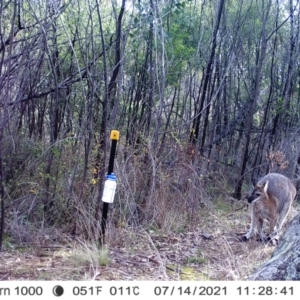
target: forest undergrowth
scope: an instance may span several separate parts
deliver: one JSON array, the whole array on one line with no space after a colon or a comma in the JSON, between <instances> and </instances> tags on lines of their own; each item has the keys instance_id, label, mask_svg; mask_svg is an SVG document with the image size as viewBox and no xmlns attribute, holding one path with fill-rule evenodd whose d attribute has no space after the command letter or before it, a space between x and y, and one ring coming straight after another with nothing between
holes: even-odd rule
<instances>
[{"instance_id":1,"label":"forest undergrowth","mask_svg":"<svg viewBox=\"0 0 300 300\"><path fill-rule=\"evenodd\" d=\"M257 267L270 257L274 249L272 245L259 242L254 239L246 243L242 243L237 239L246 232L250 223L249 210L245 202L234 202L230 200L227 204L223 202L218 204L209 210L205 208L199 212L199 218L195 223L185 228L178 227L176 231L166 231L155 229L129 226L117 227L111 224L107 231L106 244L101 247L95 242L82 240L78 237L71 237L61 230L41 228L37 231L35 244L25 243L21 245L10 243L9 238L6 239L5 251L0 254L0 263L2 267L0 273L0 280L126 280L180 280L244 280ZM295 204L289 216L286 227L288 223L297 212L297 204Z\"/></svg>"},{"instance_id":2,"label":"forest undergrowth","mask_svg":"<svg viewBox=\"0 0 300 300\"><path fill-rule=\"evenodd\" d=\"M70 155L55 154L57 161L51 168L57 167L56 177L52 177L40 171L38 159L24 166L22 176L6 186L9 199L6 211L5 235L3 241L3 250L0 254L0 280L243 280L257 267L271 256L274 246L258 242L254 239L246 243L241 243L238 238L246 233L250 224L250 208L245 199L238 201L231 196L234 182L221 164L200 158L196 161L191 150L180 147L174 147L168 151L168 155L155 157L152 150L146 147L143 152L126 151L121 148L119 152L128 154L116 156L114 172L117 176L117 191L114 203L110 204L106 231L105 242L100 248L99 241L101 217L96 212L99 201L97 185L100 181L93 178L93 169L88 170L85 182L81 176L82 172L81 165L77 165L77 175L73 176L71 171L74 158ZM45 196L45 186L46 182L55 192L49 198ZM289 221L297 211L296 200ZM252 188L245 184L244 195ZM276 165L286 161L282 158Z\"/></svg>"}]
</instances>

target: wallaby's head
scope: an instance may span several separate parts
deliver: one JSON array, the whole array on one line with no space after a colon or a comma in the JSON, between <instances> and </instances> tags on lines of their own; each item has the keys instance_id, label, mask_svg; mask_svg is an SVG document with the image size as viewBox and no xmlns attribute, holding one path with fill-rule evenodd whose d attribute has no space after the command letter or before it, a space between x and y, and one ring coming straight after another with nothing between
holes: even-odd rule
<instances>
[{"instance_id":1,"label":"wallaby's head","mask_svg":"<svg viewBox=\"0 0 300 300\"><path fill-rule=\"evenodd\" d=\"M256 200L263 198L269 199L267 192L268 186L268 181L267 181L261 184L256 184L256 185L254 189L248 198L248 202L251 203Z\"/></svg>"}]
</instances>

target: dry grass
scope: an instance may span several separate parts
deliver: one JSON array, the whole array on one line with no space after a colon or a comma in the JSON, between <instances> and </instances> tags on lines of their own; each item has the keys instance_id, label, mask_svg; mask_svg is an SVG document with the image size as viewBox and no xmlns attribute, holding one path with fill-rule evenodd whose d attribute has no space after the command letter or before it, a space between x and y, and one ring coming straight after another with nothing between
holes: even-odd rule
<instances>
[{"instance_id":1,"label":"dry grass","mask_svg":"<svg viewBox=\"0 0 300 300\"><path fill-rule=\"evenodd\" d=\"M238 242L238 237L246 232L250 221L247 210L240 209L243 205L242 201L231 204L229 200L226 210L216 207L212 210L203 210L200 214L198 223L194 226L175 232L164 233L161 231L147 230L135 227L112 227L107 230L107 247L101 250L93 243L67 240L64 245L55 245L51 242L47 245L29 246L20 249L12 245L5 247L7 251L0 253L0 263L2 267L0 273L0 280L243 280L258 266L270 257L275 247L252 240L247 243ZM290 215L289 220L298 212L295 205Z\"/></svg>"}]
</instances>

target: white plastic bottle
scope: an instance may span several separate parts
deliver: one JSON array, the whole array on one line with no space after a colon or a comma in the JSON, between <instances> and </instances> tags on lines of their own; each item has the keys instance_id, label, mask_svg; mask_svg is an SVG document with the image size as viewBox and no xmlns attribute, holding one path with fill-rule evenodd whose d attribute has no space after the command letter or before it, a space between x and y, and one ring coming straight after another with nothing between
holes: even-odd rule
<instances>
[{"instance_id":1,"label":"white plastic bottle","mask_svg":"<svg viewBox=\"0 0 300 300\"><path fill-rule=\"evenodd\" d=\"M105 182L104 187L102 199L103 202L109 203L113 203L116 189L116 177L113 172L109 175L107 175L107 178Z\"/></svg>"}]
</instances>

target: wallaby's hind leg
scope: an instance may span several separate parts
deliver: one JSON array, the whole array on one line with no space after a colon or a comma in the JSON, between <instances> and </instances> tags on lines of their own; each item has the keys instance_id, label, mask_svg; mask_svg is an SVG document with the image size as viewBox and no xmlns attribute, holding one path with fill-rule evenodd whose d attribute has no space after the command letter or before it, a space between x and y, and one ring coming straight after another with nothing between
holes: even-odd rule
<instances>
[{"instance_id":1,"label":"wallaby's hind leg","mask_svg":"<svg viewBox=\"0 0 300 300\"><path fill-rule=\"evenodd\" d=\"M273 235L271 238L272 244L274 245L278 244L279 238L279 236L281 232L282 227L291 208L292 199L291 201L287 201L285 202L281 211L278 218L277 217L275 221L274 219L274 224L272 224L274 232L273 231ZM271 229L271 223L270 225L270 231ZM275 231L274 229L275 227Z\"/></svg>"},{"instance_id":2,"label":"wallaby's hind leg","mask_svg":"<svg viewBox=\"0 0 300 300\"><path fill-rule=\"evenodd\" d=\"M270 222L270 230L269 241L270 239L273 245L274 245L278 244L279 238L280 233L283 225L289 212L291 206L289 202L286 202L284 205L282 210L277 219Z\"/></svg>"},{"instance_id":3,"label":"wallaby's hind leg","mask_svg":"<svg viewBox=\"0 0 300 300\"><path fill-rule=\"evenodd\" d=\"M285 202L282 210L279 215L278 221L277 223L275 233L276 231L276 235L280 235L279 234L285 221L291 207L291 202L287 202L289 201Z\"/></svg>"},{"instance_id":4,"label":"wallaby's hind leg","mask_svg":"<svg viewBox=\"0 0 300 300\"><path fill-rule=\"evenodd\" d=\"M269 228L269 232L266 238L265 237L265 241L269 242L270 240L272 244L275 245L278 243L279 238L278 234L275 229L277 221L278 218L273 218L275 219L270 220Z\"/></svg>"}]
</instances>

